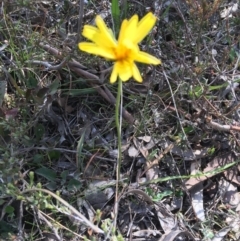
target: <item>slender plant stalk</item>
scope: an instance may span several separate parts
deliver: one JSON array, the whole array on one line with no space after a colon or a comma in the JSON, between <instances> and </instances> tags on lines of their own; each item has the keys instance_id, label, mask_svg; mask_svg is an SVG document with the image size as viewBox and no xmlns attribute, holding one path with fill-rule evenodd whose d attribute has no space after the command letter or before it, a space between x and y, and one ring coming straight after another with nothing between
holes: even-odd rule
<instances>
[{"instance_id":1,"label":"slender plant stalk","mask_svg":"<svg viewBox=\"0 0 240 241\"><path fill-rule=\"evenodd\" d=\"M32 189L27 189L21 192L21 194L24 194L30 192L43 192L48 194L53 197L59 202L66 207L71 211L75 218L79 218L77 219L80 220L87 226L88 226L92 229L97 233L104 233L104 231L98 227L96 226L91 222L82 214L78 211L71 205L66 201L59 196L52 192L46 189L38 188L30 188Z\"/></svg>"},{"instance_id":2,"label":"slender plant stalk","mask_svg":"<svg viewBox=\"0 0 240 241\"><path fill-rule=\"evenodd\" d=\"M121 158L121 128L122 124L121 120L122 120L121 116L122 104L121 100L122 98L122 82L119 78L118 85L118 87L116 103L115 118L117 131L118 149L118 154L117 171L117 179L119 182L120 176Z\"/></svg>"},{"instance_id":3,"label":"slender plant stalk","mask_svg":"<svg viewBox=\"0 0 240 241\"><path fill-rule=\"evenodd\" d=\"M116 185L115 198L114 217L114 229L116 230L117 219L118 209L118 195L119 189L118 191L120 177L121 161L122 156L121 149L121 135L122 117L122 81L120 78L118 81L118 86L116 102L115 113L115 119L117 131L118 150L118 154L116 172Z\"/></svg>"},{"instance_id":4,"label":"slender plant stalk","mask_svg":"<svg viewBox=\"0 0 240 241\"><path fill-rule=\"evenodd\" d=\"M118 205L119 195L119 182L120 178L121 160L121 138L122 110L122 103L121 99L122 95L122 81L119 77L118 80L118 87L116 100L115 113L115 122L117 130L117 134L118 154L117 158L116 175L116 183L115 198L114 211L113 230L111 231L115 232L116 231L117 223L118 209L119 203ZM111 9L113 19L115 34L116 36L119 31L120 27L120 16L119 1L117 0L112 0L112 4Z\"/></svg>"}]
</instances>

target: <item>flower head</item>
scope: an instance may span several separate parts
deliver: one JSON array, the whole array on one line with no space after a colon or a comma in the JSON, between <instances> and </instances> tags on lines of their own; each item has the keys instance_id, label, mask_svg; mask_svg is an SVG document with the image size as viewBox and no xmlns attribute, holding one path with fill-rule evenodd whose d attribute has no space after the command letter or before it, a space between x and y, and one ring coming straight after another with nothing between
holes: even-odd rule
<instances>
[{"instance_id":1,"label":"flower head","mask_svg":"<svg viewBox=\"0 0 240 241\"><path fill-rule=\"evenodd\" d=\"M118 41L115 38L112 30L108 28L101 17L99 16L96 17L96 27L89 25L85 25L83 31L82 35L93 42L82 42L78 45L80 50L93 54L98 55L107 59L115 61L110 79L111 84L112 83L116 82L118 75L122 81L126 81L132 77L138 82L142 82L142 78L137 66L136 66L135 62L139 62L143 63L156 65L161 64L160 60L149 54L140 50L138 45L146 36L150 32L154 25L156 21L156 17L151 13L147 13L139 22L138 16L134 15L131 19L127 20L126 19L122 22L119 34Z\"/></svg>"}]
</instances>

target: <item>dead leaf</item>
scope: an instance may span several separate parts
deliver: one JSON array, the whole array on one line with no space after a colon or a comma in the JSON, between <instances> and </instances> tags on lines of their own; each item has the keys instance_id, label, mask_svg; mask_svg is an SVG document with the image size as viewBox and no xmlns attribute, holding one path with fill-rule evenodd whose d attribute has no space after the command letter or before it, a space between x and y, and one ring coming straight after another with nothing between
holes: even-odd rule
<instances>
[{"instance_id":1,"label":"dead leaf","mask_svg":"<svg viewBox=\"0 0 240 241\"><path fill-rule=\"evenodd\" d=\"M215 234L212 240L213 241L222 241L227 234L231 229L230 227L226 227L222 229Z\"/></svg>"},{"instance_id":2,"label":"dead leaf","mask_svg":"<svg viewBox=\"0 0 240 241\"><path fill-rule=\"evenodd\" d=\"M149 155L148 150L144 147L143 143L142 143L137 140L138 139L134 137L133 140L133 142L136 148L140 151L143 156L147 159L148 155Z\"/></svg>"},{"instance_id":3,"label":"dead leaf","mask_svg":"<svg viewBox=\"0 0 240 241\"><path fill-rule=\"evenodd\" d=\"M141 136L143 137L138 137L138 139L148 143L151 141L151 136Z\"/></svg>"},{"instance_id":4,"label":"dead leaf","mask_svg":"<svg viewBox=\"0 0 240 241\"><path fill-rule=\"evenodd\" d=\"M174 231L171 231L163 235L158 241L174 241L177 237L182 240L186 240L187 237L189 241L190 240L193 241L195 240L192 235L189 232L185 231L178 230Z\"/></svg>"},{"instance_id":5,"label":"dead leaf","mask_svg":"<svg viewBox=\"0 0 240 241\"><path fill-rule=\"evenodd\" d=\"M222 10L220 14L221 16L221 18L227 19L233 17L233 16L232 14L238 10L238 3L236 3L232 4L231 6L229 6L223 10Z\"/></svg>"},{"instance_id":6,"label":"dead leaf","mask_svg":"<svg viewBox=\"0 0 240 241\"><path fill-rule=\"evenodd\" d=\"M239 194L236 186L226 180L222 179L219 182L219 189L224 202L230 205L231 206L237 206L240 202L240 196Z\"/></svg>"},{"instance_id":7,"label":"dead leaf","mask_svg":"<svg viewBox=\"0 0 240 241\"><path fill-rule=\"evenodd\" d=\"M204 181L208 178L213 176L217 174L219 174L219 172L213 172L218 168L220 168L228 164L234 164L237 158L234 153L230 152L231 153L227 153L220 156L215 157L211 162L209 162L207 166L204 170L201 176L197 177L192 177L188 180L187 180L185 184L187 188L187 189L191 189L193 187L197 184Z\"/></svg>"},{"instance_id":8,"label":"dead leaf","mask_svg":"<svg viewBox=\"0 0 240 241\"><path fill-rule=\"evenodd\" d=\"M169 147L171 145L173 145L173 149L172 147L171 152L172 153L179 156L185 160L186 161L190 161L202 158L206 156L207 156L208 152L208 148L203 148L199 150L195 150L189 149L184 150L183 148L175 144L171 141L167 139L159 142L160 146L165 149Z\"/></svg>"},{"instance_id":9,"label":"dead leaf","mask_svg":"<svg viewBox=\"0 0 240 241\"><path fill-rule=\"evenodd\" d=\"M165 233L167 233L178 228L178 225L176 217L173 215L166 205L165 206L162 202L158 202L154 205L157 212L159 223L160 221L161 226Z\"/></svg>"},{"instance_id":10,"label":"dead leaf","mask_svg":"<svg viewBox=\"0 0 240 241\"><path fill-rule=\"evenodd\" d=\"M239 214L234 214L230 216L229 215L226 219L226 223L232 228L232 231L235 235L235 240L239 240L240 236L240 223Z\"/></svg>"},{"instance_id":11,"label":"dead leaf","mask_svg":"<svg viewBox=\"0 0 240 241\"><path fill-rule=\"evenodd\" d=\"M233 169L226 170L224 173L225 176L227 180L230 180L228 181L238 184L236 185L240 185L240 177L238 168L231 168Z\"/></svg>"},{"instance_id":12,"label":"dead leaf","mask_svg":"<svg viewBox=\"0 0 240 241\"><path fill-rule=\"evenodd\" d=\"M128 150L128 155L131 157L137 157L139 154L140 153L139 150L136 149L135 146L131 145Z\"/></svg>"},{"instance_id":13,"label":"dead leaf","mask_svg":"<svg viewBox=\"0 0 240 241\"><path fill-rule=\"evenodd\" d=\"M151 138L150 142L147 143L145 147L147 150L152 149L155 145L156 147L157 141L152 138Z\"/></svg>"},{"instance_id":14,"label":"dead leaf","mask_svg":"<svg viewBox=\"0 0 240 241\"><path fill-rule=\"evenodd\" d=\"M131 233L134 235L132 236L139 237L149 237L151 235L155 236L157 235L161 235L161 232L157 230L141 230Z\"/></svg>"},{"instance_id":15,"label":"dead leaf","mask_svg":"<svg viewBox=\"0 0 240 241\"><path fill-rule=\"evenodd\" d=\"M196 185L190 191L191 195L191 199L192 207L196 216L200 221L204 221L205 219L204 207L203 200L203 183L201 182ZM198 173L199 168L201 165L201 161L196 161L191 164L191 175L194 175Z\"/></svg>"}]
</instances>

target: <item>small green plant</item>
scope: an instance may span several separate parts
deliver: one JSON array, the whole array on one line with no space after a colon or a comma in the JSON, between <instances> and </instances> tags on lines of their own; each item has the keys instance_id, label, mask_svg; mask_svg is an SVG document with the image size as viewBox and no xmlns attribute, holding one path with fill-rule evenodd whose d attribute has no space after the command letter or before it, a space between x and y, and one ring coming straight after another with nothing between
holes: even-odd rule
<instances>
[{"instance_id":1,"label":"small green plant","mask_svg":"<svg viewBox=\"0 0 240 241\"><path fill-rule=\"evenodd\" d=\"M157 192L156 194L156 191L152 190L153 189L147 187L146 189L146 193L152 198L152 201L156 202L160 201L164 198L168 196L170 196L174 193L172 191L168 190L161 192Z\"/></svg>"}]
</instances>

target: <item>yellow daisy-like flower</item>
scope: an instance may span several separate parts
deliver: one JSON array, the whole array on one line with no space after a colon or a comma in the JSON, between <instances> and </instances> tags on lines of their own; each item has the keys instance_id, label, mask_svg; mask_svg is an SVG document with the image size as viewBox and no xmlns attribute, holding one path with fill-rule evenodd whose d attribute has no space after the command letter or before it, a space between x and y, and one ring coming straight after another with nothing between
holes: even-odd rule
<instances>
[{"instance_id":1,"label":"yellow daisy-like flower","mask_svg":"<svg viewBox=\"0 0 240 241\"><path fill-rule=\"evenodd\" d=\"M134 15L130 20L126 20L126 19L122 22L119 34L118 41L115 38L112 30L108 28L101 17L99 16L96 17L96 27L89 25L85 25L83 31L82 35L93 42L82 42L78 45L80 50L106 58L115 61L112 73L110 79L110 83L116 82L118 75L122 81L126 81L133 77L137 82L142 82L142 78L137 66L136 66L135 62L139 62L143 63L156 65L161 64L160 60L149 54L140 50L138 45L146 36L150 32L154 25L156 21L156 17L151 13L147 13L139 22L138 16Z\"/></svg>"}]
</instances>

